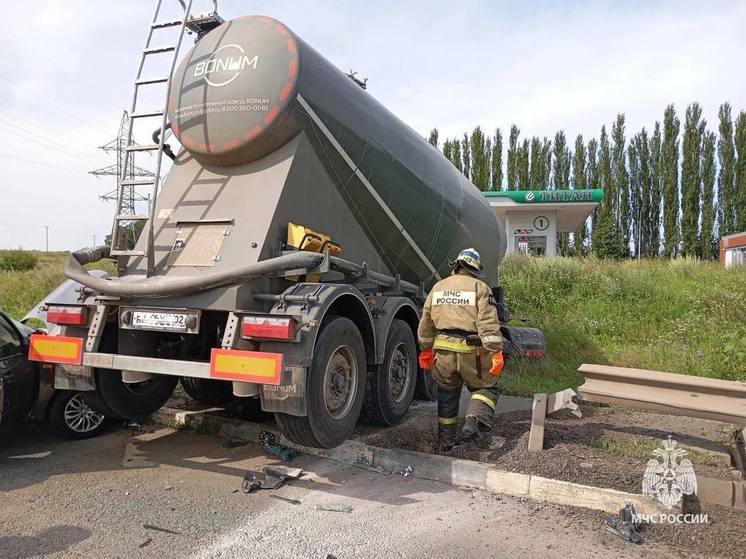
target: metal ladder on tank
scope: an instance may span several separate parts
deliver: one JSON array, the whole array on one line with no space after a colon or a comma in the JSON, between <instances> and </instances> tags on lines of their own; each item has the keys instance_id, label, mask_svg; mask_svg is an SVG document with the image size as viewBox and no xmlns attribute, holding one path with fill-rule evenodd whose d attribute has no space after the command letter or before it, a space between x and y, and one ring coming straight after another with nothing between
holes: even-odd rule
<instances>
[{"instance_id":1,"label":"metal ladder on tank","mask_svg":"<svg viewBox=\"0 0 746 559\"><path fill-rule=\"evenodd\" d=\"M156 204L161 178L161 170L165 144L165 135L167 128L167 109L171 86L171 80L177 61L184 34L187 29L197 33L198 40L205 33L221 24L223 20L217 13L217 0L213 0L214 11L192 17L191 12L193 0L178 0L182 10L182 17L178 19L160 21L160 14L163 0L157 0L155 9L141 56L134 82L134 91L129 118L124 161L119 179L115 214L111 238L111 246L110 255L119 257L142 256L146 257L146 275L151 276L154 265L153 229ZM136 215L123 213L123 201L125 189L139 186L151 186L149 215ZM128 163L134 164L134 154L140 152L156 152L155 176L144 179L127 179ZM160 132L157 143L141 145L134 142L133 135L133 125L137 119L160 118ZM137 111L138 95L143 87L166 83L166 93L162 108ZM148 57L164 53L172 53L170 67L167 75L151 77L143 77L143 68ZM126 230L120 225L124 222L147 222L141 234L146 234L145 248L140 250L130 249L126 246L127 236L121 233ZM153 39L158 30L179 27L177 40L174 44L158 46L153 46Z\"/></svg>"}]
</instances>

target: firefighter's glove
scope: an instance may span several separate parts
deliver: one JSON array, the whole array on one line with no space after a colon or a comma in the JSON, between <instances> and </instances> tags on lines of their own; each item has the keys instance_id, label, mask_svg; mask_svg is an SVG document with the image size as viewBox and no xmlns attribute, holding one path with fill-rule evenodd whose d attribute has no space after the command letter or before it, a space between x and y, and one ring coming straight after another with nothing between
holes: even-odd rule
<instances>
[{"instance_id":1,"label":"firefighter's glove","mask_svg":"<svg viewBox=\"0 0 746 559\"><path fill-rule=\"evenodd\" d=\"M435 359L434 353L432 348L430 348L421 350L418 359L419 363L419 367L424 370L429 370L431 369Z\"/></svg>"},{"instance_id":2,"label":"firefighter's glove","mask_svg":"<svg viewBox=\"0 0 746 559\"><path fill-rule=\"evenodd\" d=\"M501 351L496 353L492 354L492 366L489 371L490 375L494 376L498 376L502 371L504 363L503 354Z\"/></svg>"}]
</instances>

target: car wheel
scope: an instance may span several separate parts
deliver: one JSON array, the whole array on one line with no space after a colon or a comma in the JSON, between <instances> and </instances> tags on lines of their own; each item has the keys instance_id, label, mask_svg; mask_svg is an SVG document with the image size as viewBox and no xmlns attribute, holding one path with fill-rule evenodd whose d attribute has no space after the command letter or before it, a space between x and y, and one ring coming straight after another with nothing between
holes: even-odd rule
<instances>
[{"instance_id":1,"label":"car wheel","mask_svg":"<svg viewBox=\"0 0 746 559\"><path fill-rule=\"evenodd\" d=\"M86 402L82 392L61 390L55 393L47 410L47 421L52 431L57 435L66 439L77 440L91 438L100 434L107 426L107 418L89 406Z\"/></svg>"}]
</instances>

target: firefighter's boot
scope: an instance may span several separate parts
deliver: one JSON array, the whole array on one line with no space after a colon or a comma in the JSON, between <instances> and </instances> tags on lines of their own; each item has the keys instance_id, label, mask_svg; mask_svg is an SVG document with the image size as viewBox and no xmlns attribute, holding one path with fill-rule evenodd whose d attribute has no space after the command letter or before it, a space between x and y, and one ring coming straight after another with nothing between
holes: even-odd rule
<instances>
[{"instance_id":1,"label":"firefighter's boot","mask_svg":"<svg viewBox=\"0 0 746 559\"><path fill-rule=\"evenodd\" d=\"M483 432L485 430L478 419L473 416L467 416L461 432L460 442L468 443L469 442L475 442L480 445L484 444L486 441L486 437Z\"/></svg>"},{"instance_id":2,"label":"firefighter's boot","mask_svg":"<svg viewBox=\"0 0 746 559\"><path fill-rule=\"evenodd\" d=\"M448 424L438 423L438 441L437 452L440 453L448 452L454 448L459 441L460 429L458 423Z\"/></svg>"},{"instance_id":3,"label":"firefighter's boot","mask_svg":"<svg viewBox=\"0 0 746 559\"><path fill-rule=\"evenodd\" d=\"M446 452L450 450L457 444L460 432L458 415L461 387L455 388L445 387L438 385L438 452Z\"/></svg>"}]
</instances>

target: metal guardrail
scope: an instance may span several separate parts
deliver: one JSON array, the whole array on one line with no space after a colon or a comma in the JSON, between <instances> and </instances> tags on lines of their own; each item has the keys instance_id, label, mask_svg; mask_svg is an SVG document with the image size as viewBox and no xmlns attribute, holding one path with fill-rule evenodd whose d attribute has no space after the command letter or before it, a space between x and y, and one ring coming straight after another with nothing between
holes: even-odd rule
<instances>
[{"instance_id":1,"label":"metal guardrail","mask_svg":"<svg viewBox=\"0 0 746 559\"><path fill-rule=\"evenodd\" d=\"M597 402L647 409L670 414L701 418L739 425L746 426L746 382L731 381L655 371L590 364L582 364L578 370L586 381L576 390L582 399Z\"/></svg>"},{"instance_id":2,"label":"metal guardrail","mask_svg":"<svg viewBox=\"0 0 746 559\"><path fill-rule=\"evenodd\" d=\"M578 369L585 381L575 392L582 400L650 410L668 414L699 418L746 426L746 382L732 381L639 369L590 364L583 364ZM534 395L531 431L529 439L529 451L543 450L544 422L546 415L565 409L577 412L577 407L572 401L569 389L555 394L538 394Z\"/></svg>"}]
</instances>

